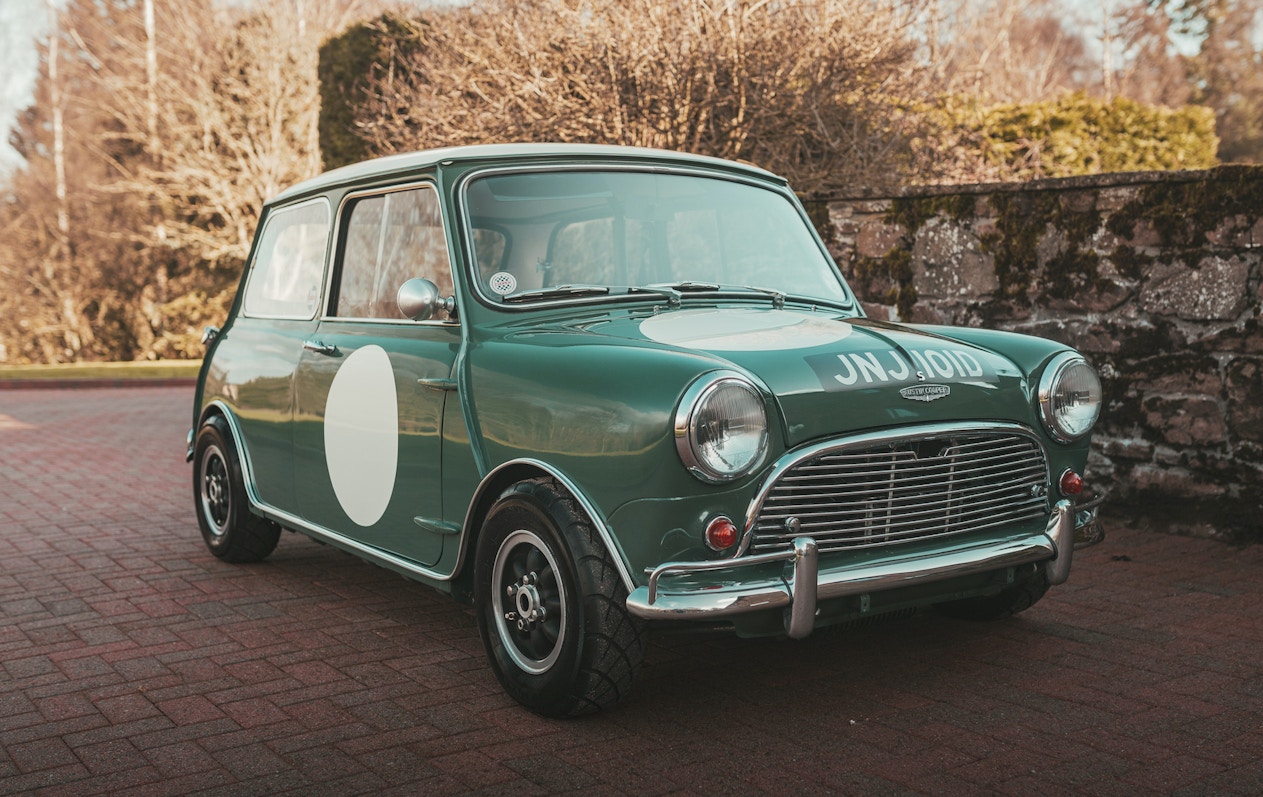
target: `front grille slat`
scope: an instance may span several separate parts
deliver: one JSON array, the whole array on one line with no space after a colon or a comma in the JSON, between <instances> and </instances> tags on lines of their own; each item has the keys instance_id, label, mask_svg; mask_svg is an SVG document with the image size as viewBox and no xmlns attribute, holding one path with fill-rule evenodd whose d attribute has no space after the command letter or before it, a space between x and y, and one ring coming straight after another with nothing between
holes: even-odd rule
<instances>
[{"instance_id":1,"label":"front grille slat","mask_svg":"<svg viewBox=\"0 0 1263 797\"><path fill-rule=\"evenodd\" d=\"M968 509L959 509L960 517L948 523L943 522L943 517L946 513L946 504L919 504L911 506L895 506L889 514L883 507L883 517L889 516L889 521L882 524L882 528L893 529L919 525L960 523L986 514L1001 513L1022 515L1031 505L1043 510L1043 501L1014 505L1012 498L1000 498L975 504ZM804 529L833 530L844 533L848 529L869 529L875 526L865 521L873 518L873 511L862 509L842 509L829 512L812 512L786 516L797 518ZM761 521L757 527L760 533L778 534L788 533L784 523L771 523L765 526Z\"/></svg>"},{"instance_id":2,"label":"front grille slat","mask_svg":"<svg viewBox=\"0 0 1263 797\"><path fill-rule=\"evenodd\" d=\"M1042 466L1028 466L1017 469L1013 468L1005 468L997 471L1006 475L1016 474L1020 476L1023 483L1029 483L1030 478L1043 478L1044 472ZM884 488L891 482L888 476L880 480L863 482L847 481L848 493L858 493L863 488ZM818 487L793 484L780 487L777 496L768 500L782 500L783 496L779 491L783 491L784 495L793 495L796 491L817 490L816 494L829 495L818 491ZM927 480L922 477L903 478L902 472L897 488L907 491L917 490L919 484ZM994 476L990 471L971 474L974 478L985 478Z\"/></svg>"},{"instance_id":3,"label":"front grille slat","mask_svg":"<svg viewBox=\"0 0 1263 797\"><path fill-rule=\"evenodd\" d=\"M793 473L784 477L782 481L795 482L813 479L825 479L865 472L857 468L860 463L843 466L829 465L819 465L809 470L804 467L796 468ZM1024 452L1016 451L1003 456L973 457L967 460L974 469L984 469L990 467L997 467L1016 461L1022 461ZM943 457L944 462L922 463L906 466L910 472L932 471L948 466L946 461L958 459L958 455L954 457ZM874 463L870 461L862 464L869 466L877 464L887 468L887 463ZM870 467L867 469L876 472L882 468ZM899 462L899 458L890 458L890 462ZM917 461L910 457L903 461Z\"/></svg>"},{"instance_id":4,"label":"front grille slat","mask_svg":"<svg viewBox=\"0 0 1263 797\"><path fill-rule=\"evenodd\" d=\"M876 547L945 537L1008 524L1033 521L1048 516L1048 473L1044 450L1034 438L1008 432L970 431L948 437L931 435L875 445L863 450L830 450L792 466L768 491L757 515L752 551L765 552L787 548L794 536L812 536L822 552ZM794 529L786 525L794 518Z\"/></svg>"},{"instance_id":5,"label":"front grille slat","mask_svg":"<svg viewBox=\"0 0 1263 797\"><path fill-rule=\"evenodd\" d=\"M771 497L765 503L760 517L777 515L786 516L795 514L794 507L812 508L830 504L850 506L858 502L864 502L873 500L878 491L866 490L843 493L839 492L829 493L818 492L807 495L777 496ZM1032 483L1030 478L1015 477L998 482L987 482L975 485L970 495L981 496L997 493L1012 493ZM938 495L946 497L948 493L939 491L910 489L905 485L901 485L896 488L901 491L897 499L906 496L923 499Z\"/></svg>"},{"instance_id":6,"label":"front grille slat","mask_svg":"<svg viewBox=\"0 0 1263 797\"><path fill-rule=\"evenodd\" d=\"M886 547L891 544L884 535L854 540L834 541L817 539L819 553L825 553ZM981 531L1002 526L1014 521L1010 517L971 525L970 531ZM751 547L751 553L766 553L784 549L790 546L786 543L780 543L765 545L756 541ZM961 530L949 530L917 536L916 541L923 541L947 538L960 534Z\"/></svg>"},{"instance_id":7,"label":"front grille slat","mask_svg":"<svg viewBox=\"0 0 1263 797\"><path fill-rule=\"evenodd\" d=\"M803 530L841 531L852 530L863 532L873 528L862 521L866 518L858 517L847 526L845 520L837 517L838 513L819 513L812 515L798 515ZM990 502L978 504L967 510L961 509L958 518L977 518L1000 514L1020 516L1033 507L1043 509L1043 503L1029 502L1025 505L1014 505L1009 501L995 500ZM903 512L882 527L888 532L898 528L952 525L952 521L942 522L931 522L943 517L943 512L928 508L917 512ZM758 526L761 533L777 536L787 541L796 535L784 530L783 524L768 527Z\"/></svg>"}]
</instances>

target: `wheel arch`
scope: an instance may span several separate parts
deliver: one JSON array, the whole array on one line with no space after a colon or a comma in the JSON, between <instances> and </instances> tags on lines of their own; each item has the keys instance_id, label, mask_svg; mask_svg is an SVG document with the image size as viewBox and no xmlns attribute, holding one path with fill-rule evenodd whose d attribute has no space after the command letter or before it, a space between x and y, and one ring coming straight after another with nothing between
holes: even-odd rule
<instances>
[{"instance_id":1,"label":"wheel arch","mask_svg":"<svg viewBox=\"0 0 1263 797\"><path fill-rule=\"evenodd\" d=\"M554 466L539 460L523 458L506 462L496 467L483 478L470 502L462 531L462 547L460 559L452 579L453 594L463 600L472 598L473 580L473 554L485 520L492 507L504 491L514 484L526 480L538 478L553 478L577 501L613 559L623 583L629 593L636 588L621 547L614 538L608 523L593 501L581 490L575 481Z\"/></svg>"},{"instance_id":2,"label":"wheel arch","mask_svg":"<svg viewBox=\"0 0 1263 797\"><path fill-rule=\"evenodd\" d=\"M202 409L196 426L193 431L193 442L196 442L197 434L204 425L213 418L222 418L227 425L232 444L235 450L251 510L258 514L260 503L257 492L249 452L243 444L243 436L238 422L232 410L220 401L216 400L209 403Z\"/></svg>"}]
</instances>

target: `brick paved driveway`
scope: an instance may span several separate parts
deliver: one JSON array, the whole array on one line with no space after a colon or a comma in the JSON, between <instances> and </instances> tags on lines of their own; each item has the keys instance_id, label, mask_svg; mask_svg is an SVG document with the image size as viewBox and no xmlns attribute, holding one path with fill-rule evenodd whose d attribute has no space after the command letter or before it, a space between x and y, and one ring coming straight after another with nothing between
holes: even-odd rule
<instances>
[{"instance_id":1,"label":"brick paved driveway","mask_svg":"<svg viewBox=\"0 0 1263 797\"><path fill-rule=\"evenodd\" d=\"M656 636L638 696L623 709L580 721L547 721L522 710L504 696L485 666L472 614L441 595L296 535L286 535L268 562L249 566L224 565L204 551L193 516L183 449L191 390L158 388L0 393L0 794L326 794L589 793L622 794L978 794L1255 794L1263 790L1263 548L1239 550L1209 541L1162 537L1116 526L1106 544L1080 554L1071 582L1015 621L978 625L927 616L820 634L802 642L739 640L723 635Z\"/></svg>"}]
</instances>

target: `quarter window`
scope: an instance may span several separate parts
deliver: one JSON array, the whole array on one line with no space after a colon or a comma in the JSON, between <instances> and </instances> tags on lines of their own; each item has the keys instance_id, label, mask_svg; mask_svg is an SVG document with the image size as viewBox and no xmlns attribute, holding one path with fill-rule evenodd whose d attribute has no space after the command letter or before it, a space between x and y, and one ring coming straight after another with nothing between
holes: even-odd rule
<instances>
[{"instance_id":1,"label":"quarter window","mask_svg":"<svg viewBox=\"0 0 1263 797\"><path fill-rule=\"evenodd\" d=\"M247 315L307 319L313 316L318 306L324 268L329 225L329 211L326 203L321 200L273 212L266 223L255 256L244 302L244 310Z\"/></svg>"},{"instance_id":2,"label":"quarter window","mask_svg":"<svg viewBox=\"0 0 1263 797\"><path fill-rule=\"evenodd\" d=\"M357 199L350 204L343 241L340 280L334 313L337 317L406 320L398 309L396 297L401 284L412 278L425 278L434 282L443 295L451 295L453 288L448 252L437 194L432 188L424 187Z\"/></svg>"}]
</instances>

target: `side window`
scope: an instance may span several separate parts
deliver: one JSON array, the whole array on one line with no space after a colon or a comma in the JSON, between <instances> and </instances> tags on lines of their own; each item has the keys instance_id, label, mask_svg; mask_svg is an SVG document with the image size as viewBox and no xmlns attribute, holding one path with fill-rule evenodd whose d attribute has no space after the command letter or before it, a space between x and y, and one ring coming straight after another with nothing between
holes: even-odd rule
<instances>
[{"instance_id":1,"label":"side window","mask_svg":"<svg viewBox=\"0 0 1263 797\"><path fill-rule=\"evenodd\" d=\"M349 206L346 216L337 299L333 314L339 317L405 320L397 306L396 297L399 287L409 279L421 277L433 281L444 296L453 293L450 265L437 194L432 188L422 187L356 199Z\"/></svg>"},{"instance_id":2,"label":"side window","mask_svg":"<svg viewBox=\"0 0 1263 797\"><path fill-rule=\"evenodd\" d=\"M248 315L310 319L317 309L323 277L329 225L329 209L325 201L317 201L273 212L266 223L255 255L244 301L244 311Z\"/></svg>"}]
</instances>

